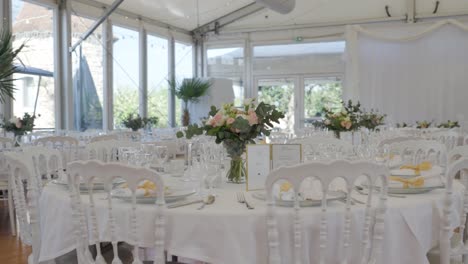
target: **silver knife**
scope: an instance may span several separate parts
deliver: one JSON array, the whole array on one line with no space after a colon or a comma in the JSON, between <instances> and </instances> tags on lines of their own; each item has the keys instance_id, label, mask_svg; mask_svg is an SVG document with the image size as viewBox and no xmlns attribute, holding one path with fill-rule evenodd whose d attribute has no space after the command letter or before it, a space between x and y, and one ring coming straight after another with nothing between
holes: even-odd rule
<instances>
[{"instance_id":1,"label":"silver knife","mask_svg":"<svg viewBox=\"0 0 468 264\"><path fill-rule=\"evenodd\" d=\"M200 200L188 201L183 202L179 203L172 204L167 206L167 208L175 208L188 205L199 203L203 202L203 201L201 198Z\"/></svg>"}]
</instances>

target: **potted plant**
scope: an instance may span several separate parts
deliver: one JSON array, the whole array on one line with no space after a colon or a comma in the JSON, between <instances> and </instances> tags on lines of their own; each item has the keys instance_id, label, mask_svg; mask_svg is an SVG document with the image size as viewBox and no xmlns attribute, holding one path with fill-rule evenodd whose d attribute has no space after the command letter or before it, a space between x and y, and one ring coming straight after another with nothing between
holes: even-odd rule
<instances>
[{"instance_id":1,"label":"potted plant","mask_svg":"<svg viewBox=\"0 0 468 264\"><path fill-rule=\"evenodd\" d=\"M127 128L133 129L131 130L134 131L139 131L137 130L143 128L147 125L156 125L158 121L158 118L156 117L143 118L139 115L134 116L134 114L128 114L126 118L123 121L123 125Z\"/></svg>"},{"instance_id":2,"label":"potted plant","mask_svg":"<svg viewBox=\"0 0 468 264\"><path fill-rule=\"evenodd\" d=\"M189 79L185 79L181 82L174 81L176 80L169 81L169 85L172 91L178 99L182 100L183 104L182 125L187 127L190 123L190 114L188 110L188 102L193 103L198 102L200 97L204 96L208 90L212 85L210 81L203 80L199 78L191 78Z\"/></svg>"},{"instance_id":3,"label":"potted plant","mask_svg":"<svg viewBox=\"0 0 468 264\"><path fill-rule=\"evenodd\" d=\"M14 83L13 74L17 72L17 68L14 64L14 61L24 46L24 44L15 50L13 47L13 37L10 31L5 30L0 33L0 102L5 102L9 98L14 98L14 90L15 92Z\"/></svg>"}]
</instances>

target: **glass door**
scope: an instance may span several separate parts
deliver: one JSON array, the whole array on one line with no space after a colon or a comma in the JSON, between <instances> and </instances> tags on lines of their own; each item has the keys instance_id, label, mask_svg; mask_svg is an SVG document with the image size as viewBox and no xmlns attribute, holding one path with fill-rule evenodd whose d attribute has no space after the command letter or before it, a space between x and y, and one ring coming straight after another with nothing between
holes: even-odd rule
<instances>
[{"instance_id":1,"label":"glass door","mask_svg":"<svg viewBox=\"0 0 468 264\"><path fill-rule=\"evenodd\" d=\"M260 77L256 79L256 84L258 101L270 104L276 106L278 110L285 113L285 118L281 120L280 124L275 126L280 130L293 133L297 122L295 113L297 98L296 92L298 85L298 78L294 77L287 77L283 78L277 77Z\"/></svg>"},{"instance_id":2,"label":"glass door","mask_svg":"<svg viewBox=\"0 0 468 264\"><path fill-rule=\"evenodd\" d=\"M342 92L342 82L340 78L336 76L319 76L315 77L308 77L302 78L303 82L303 91L301 103L302 113L301 120L303 121L301 125L310 127L313 122L322 118L323 114L323 108L326 107L334 110L338 110L341 108Z\"/></svg>"}]
</instances>

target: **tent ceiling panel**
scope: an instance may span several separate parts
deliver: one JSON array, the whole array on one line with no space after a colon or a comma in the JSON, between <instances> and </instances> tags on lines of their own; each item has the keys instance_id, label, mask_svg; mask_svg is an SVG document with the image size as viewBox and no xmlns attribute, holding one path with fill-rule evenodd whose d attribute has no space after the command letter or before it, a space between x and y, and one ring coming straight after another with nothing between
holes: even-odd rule
<instances>
[{"instance_id":1,"label":"tent ceiling panel","mask_svg":"<svg viewBox=\"0 0 468 264\"><path fill-rule=\"evenodd\" d=\"M120 8L131 12L137 14L151 18L171 25L190 30L197 28L197 24L203 25L247 5L254 2L253 0L198 0L199 8L199 21L197 18L197 0L126 0L121 4ZM97 0L100 2L110 5L114 0Z\"/></svg>"},{"instance_id":2,"label":"tent ceiling panel","mask_svg":"<svg viewBox=\"0 0 468 264\"><path fill-rule=\"evenodd\" d=\"M438 14L459 13L468 13L468 1L464 0L439 0L440 4L439 3ZM430 14L434 11L436 4L436 0L416 0L416 9L418 14Z\"/></svg>"},{"instance_id":3,"label":"tent ceiling panel","mask_svg":"<svg viewBox=\"0 0 468 264\"><path fill-rule=\"evenodd\" d=\"M265 9L241 19L225 27L232 30L253 29L272 27L286 27L298 25L317 25L331 23L346 23L352 21L356 23L367 20L378 20L387 18L385 6L389 6L390 13L394 18L405 17L407 10L408 0L296 0L296 7L291 13L283 15L269 9ZM254 0L125 0L120 8L124 10L175 26L187 30L193 30L200 25L204 25L236 10L255 2ZM468 0L440 0L438 14L468 13ZM416 15L428 15L434 11L436 0L416 0ZM91 0L109 5L115 0ZM197 13L197 1L200 9ZM199 12L199 20L197 15Z\"/></svg>"},{"instance_id":4,"label":"tent ceiling panel","mask_svg":"<svg viewBox=\"0 0 468 264\"><path fill-rule=\"evenodd\" d=\"M384 6L389 5L389 11L393 17L405 16L406 12L406 0L355 0L351 1L333 0L297 0L295 10L285 16L266 9L254 15L231 24L226 28L235 29L250 28L273 27L310 24L315 24L344 21L383 18L387 17Z\"/></svg>"}]
</instances>

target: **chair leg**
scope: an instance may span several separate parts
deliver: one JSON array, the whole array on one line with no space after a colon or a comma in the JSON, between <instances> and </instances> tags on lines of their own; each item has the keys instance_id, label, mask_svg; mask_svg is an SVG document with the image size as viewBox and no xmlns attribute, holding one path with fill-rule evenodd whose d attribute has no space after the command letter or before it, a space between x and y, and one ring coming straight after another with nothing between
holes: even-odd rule
<instances>
[{"instance_id":1,"label":"chair leg","mask_svg":"<svg viewBox=\"0 0 468 264\"><path fill-rule=\"evenodd\" d=\"M13 203L12 196L12 190L10 187L12 186L9 186L8 193L8 204L10 221L10 225L11 231L13 236L16 236L16 217Z\"/></svg>"}]
</instances>

